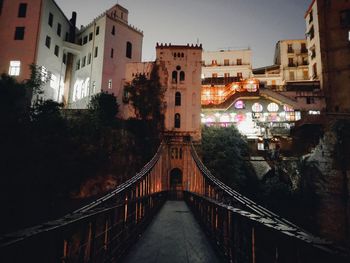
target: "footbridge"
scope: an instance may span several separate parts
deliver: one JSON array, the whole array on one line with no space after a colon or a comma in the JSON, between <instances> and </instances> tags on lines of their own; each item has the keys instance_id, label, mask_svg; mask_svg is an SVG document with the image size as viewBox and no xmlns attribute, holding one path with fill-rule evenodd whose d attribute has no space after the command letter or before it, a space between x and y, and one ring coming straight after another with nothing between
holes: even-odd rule
<instances>
[{"instance_id":1,"label":"footbridge","mask_svg":"<svg viewBox=\"0 0 350 263\"><path fill-rule=\"evenodd\" d=\"M285 219L257 204L226 185L213 176L201 161L189 137L168 138L161 145L152 160L144 166L142 170L132 178L101 198L59 219L37 226L1 237L0 242L0 262L59 262L63 263L72 262L216 262L258 263L273 262L319 262L349 262L343 250L330 242L315 236Z\"/></svg>"}]
</instances>

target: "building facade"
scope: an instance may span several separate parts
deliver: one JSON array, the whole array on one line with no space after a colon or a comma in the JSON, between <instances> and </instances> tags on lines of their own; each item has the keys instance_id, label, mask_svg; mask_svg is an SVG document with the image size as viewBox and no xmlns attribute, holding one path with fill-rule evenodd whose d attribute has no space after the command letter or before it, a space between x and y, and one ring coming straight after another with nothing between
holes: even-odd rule
<instances>
[{"instance_id":1,"label":"building facade","mask_svg":"<svg viewBox=\"0 0 350 263\"><path fill-rule=\"evenodd\" d=\"M242 50L231 50L209 51L203 51L202 58L202 79L210 78L225 77L225 78L234 77L245 79L250 78L252 74L252 51L249 49L244 49Z\"/></svg>"},{"instance_id":2,"label":"building facade","mask_svg":"<svg viewBox=\"0 0 350 263\"><path fill-rule=\"evenodd\" d=\"M343 0L336 1L314 0L311 4L305 15L306 25L306 31L308 38L308 44L310 52L310 70L312 70L312 76L320 80L326 97L327 111L332 112L350 112L350 94L348 89L350 76L350 67L349 63L350 57L349 47L350 39L350 2Z\"/></svg>"},{"instance_id":3,"label":"building facade","mask_svg":"<svg viewBox=\"0 0 350 263\"><path fill-rule=\"evenodd\" d=\"M48 76L49 80L44 89L43 98L58 101L62 101L64 92L64 84L66 80L67 58L67 53L64 49L65 43L70 41L74 41L74 33L76 16L73 12L72 20L68 20L57 4L51 0L47 0L19 1L16 0L12 1L1 1L0 23L2 26L0 33L0 39L2 43L2 47L0 50L0 72L16 77L20 82L30 78L30 64L35 64L41 67L43 76Z\"/></svg>"},{"instance_id":4,"label":"building facade","mask_svg":"<svg viewBox=\"0 0 350 263\"><path fill-rule=\"evenodd\" d=\"M117 98L120 105L122 101L122 80L124 79L126 68L126 64L130 62L141 62L143 33L137 29L128 24L128 11L119 5L115 5L78 32L76 37L79 48L73 61L73 74L70 92L69 108L86 108L92 95L102 92L114 94Z\"/></svg>"},{"instance_id":5,"label":"building facade","mask_svg":"<svg viewBox=\"0 0 350 263\"><path fill-rule=\"evenodd\" d=\"M276 65L280 65L281 69L282 78L285 82L294 81L302 81L309 80L308 57L308 53L307 49L306 40L282 40L277 42L275 51L274 62Z\"/></svg>"},{"instance_id":6,"label":"building facade","mask_svg":"<svg viewBox=\"0 0 350 263\"><path fill-rule=\"evenodd\" d=\"M72 19L68 19L54 0L43 0L15 1L0 1L0 23L2 27L0 38L2 45L0 52L0 73L7 73L21 82L30 78L30 64L36 64L40 69L43 77L47 77L49 81L45 85L41 97L64 103L69 108L77 108L82 109L86 108L91 96L102 91L112 93L118 97L119 103L121 102L121 88L127 62L141 61L143 33L128 24L128 10L117 4L102 14L88 25L80 30L76 29L76 13L73 12Z\"/></svg>"}]
</instances>

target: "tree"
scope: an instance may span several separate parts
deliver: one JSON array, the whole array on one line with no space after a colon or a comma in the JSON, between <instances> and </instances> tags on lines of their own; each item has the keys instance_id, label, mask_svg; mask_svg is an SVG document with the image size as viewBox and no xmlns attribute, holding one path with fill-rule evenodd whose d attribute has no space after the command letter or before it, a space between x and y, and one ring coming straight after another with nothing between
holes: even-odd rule
<instances>
[{"instance_id":1,"label":"tree","mask_svg":"<svg viewBox=\"0 0 350 263\"><path fill-rule=\"evenodd\" d=\"M165 105L164 98L165 88L162 87L159 80L158 67L157 65L154 65L150 75L149 79L143 74L140 75L133 79L132 83L124 88L129 93L129 98L134 108L135 114L137 118L145 121L148 120L153 120L153 122L158 124L158 128L163 128L164 124L164 113Z\"/></svg>"},{"instance_id":2,"label":"tree","mask_svg":"<svg viewBox=\"0 0 350 263\"><path fill-rule=\"evenodd\" d=\"M90 113L94 118L94 119L103 124L106 125L113 123L114 123L118 110L117 98L112 94L106 93L107 92L103 92L93 96L88 106Z\"/></svg>"}]
</instances>

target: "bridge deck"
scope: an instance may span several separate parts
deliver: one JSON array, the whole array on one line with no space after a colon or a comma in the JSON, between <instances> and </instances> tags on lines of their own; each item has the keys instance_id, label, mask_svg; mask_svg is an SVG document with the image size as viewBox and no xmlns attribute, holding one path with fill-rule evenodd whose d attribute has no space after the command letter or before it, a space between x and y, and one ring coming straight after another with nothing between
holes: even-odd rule
<instances>
[{"instance_id":1,"label":"bridge deck","mask_svg":"<svg viewBox=\"0 0 350 263\"><path fill-rule=\"evenodd\" d=\"M185 202L175 201L167 201L144 234L131 250L123 262L129 263L138 262L165 262L169 263L174 262L212 262L210 263L220 262L213 250L209 242L187 206Z\"/></svg>"}]
</instances>

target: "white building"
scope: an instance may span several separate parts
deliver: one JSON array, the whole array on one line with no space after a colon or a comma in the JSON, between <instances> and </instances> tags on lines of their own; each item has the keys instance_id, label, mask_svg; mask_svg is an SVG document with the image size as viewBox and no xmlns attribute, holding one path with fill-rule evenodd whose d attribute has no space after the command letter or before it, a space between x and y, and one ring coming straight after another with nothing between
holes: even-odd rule
<instances>
[{"instance_id":1,"label":"white building","mask_svg":"<svg viewBox=\"0 0 350 263\"><path fill-rule=\"evenodd\" d=\"M300 39L302 40L281 40L277 42L275 52L274 62L276 65L280 65L281 69L282 78L285 82L296 81L302 81L309 80L308 57L308 53L306 45L306 40Z\"/></svg>"},{"instance_id":2,"label":"white building","mask_svg":"<svg viewBox=\"0 0 350 263\"><path fill-rule=\"evenodd\" d=\"M120 105L122 101L122 86L126 68L126 64L130 62L141 62L143 33L128 24L128 11L119 5L115 5L97 18L92 23L81 29L77 35L78 43L80 47L73 63L73 76L71 86L69 105L70 108L86 108L91 96L102 91L114 94L118 99Z\"/></svg>"},{"instance_id":3,"label":"white building","mask_svg":"<svg viewBox=\"0 0 350 263\"><path fill-rule=\"evenodd\" d=\"M308 10L305 17L306 24L307 46L309 52L308 56L309 62L309 73L310 79L315 80L320 80L322 88L322 68L321 51L320 36L319 25L318 12L317 1L313 1Z\"/></svg>"},{"instance_id":4,"label":"white building","mask_svg":"<svg viewBox=\"0 0 350 263\"><path fill-rule=\"evenodd\" d=\"M252 51L249 49L244 49L242 50L232 50L210 51L203 51L202 58L202 79L209 78L226 77L236 77L246 79L252 77Z\"/></svg>"}]
</instances>

